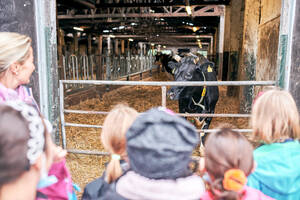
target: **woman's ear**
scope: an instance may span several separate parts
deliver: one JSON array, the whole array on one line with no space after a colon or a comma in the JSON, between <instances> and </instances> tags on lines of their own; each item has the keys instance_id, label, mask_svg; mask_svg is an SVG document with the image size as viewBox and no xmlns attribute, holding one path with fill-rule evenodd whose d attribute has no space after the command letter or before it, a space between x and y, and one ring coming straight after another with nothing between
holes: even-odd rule
<instances>
[{"instance_id":1,"label":"woman's ear","mask_svg":"<svg viewBox=\"0 0 300 200\"><path fill-rule=\"evenodd\" d=\"M18 75L19 71L20 71L21 65L18 63L15 62L12 64L11 65L9 68L11 72L15 75Z\"/></svg>"}]
</instances>

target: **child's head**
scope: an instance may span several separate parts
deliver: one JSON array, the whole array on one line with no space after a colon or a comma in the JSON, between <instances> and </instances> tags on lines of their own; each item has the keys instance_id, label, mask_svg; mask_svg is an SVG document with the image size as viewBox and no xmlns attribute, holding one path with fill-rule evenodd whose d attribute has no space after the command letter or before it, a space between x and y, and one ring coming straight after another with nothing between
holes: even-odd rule
<instances>
[{"instance_id":1,"label":"child's head","mask_svg":"<svg viewBox=\"0 0 300 200\"><path fill-rule=\"evenodd\" d=\"M154 108L139 115L127 132L126 136L127 140L127 150L130 167L132 170L142 176L152 179L174 179L187 176L192 173L189 168L190 158L193 150L199 142L199 136L194 126L184 119L163 108Z\"/></svg>"},{"instance_id":2,"label":"child's head","mask_svg":"<svg viewBox=\"0 0 300 200\"><path fill-rule=\"evenodd\" d=\"M104 147L107 151L112 154L112 158L107 168L106 173L107 177L106 178L109 183L113 181L121 175L122 171L120 167L119 158L126 156L126 138L125 136L126 132L133 122L138 115L138 112L134 109L122 104L119 104L112 109L106 117L104 122L103 127L101 134L101 140Z\"/></svg>"},{"instance_id":3,"label":"child's head","mask_svg":"<svg viewBox=\"0 0 300 200\"><path fill-rule=\"evenodd\" d=\"M40 170L45 170L46 166L45 152L47 145L46 132L47 130L43 121L38 112L33 108L21 102L9 102L0 105L0 182L0 190L5 186L9 184L13 184L26 174L30 174L30 184L36 184L42 171ZM32 185L32 189L36 190L37 185L33 185Z\"/></svg>"},{"instance_id":4,"label":"child's head","mask_svg":"<svg viewBox=\"0 0 300 200\"><path fill-rule=\"evenodd\" d=\"M242 189L246 183L246 178L251 172L254 166L253 151L253 147L245 137L239 133L232 130L228 128L222 128L218 131L210 134L207 138L205 146L205 168L212 180L210 184L210 190L216 199L237 199L242 194L238 194Z\"/></svg>"},{"instance_id":5,"label":"child's head","mask_svg":"<svg viewBox=\"0 0 300 200\"><path fill-rule=\"evenodd\" d=\"M289 138L295 139L299 139L300 137L299 115L296 104L293 98L290 93L286 91L274 90L269 90L259 97L254 104L252 110L251 123L253 130L254 138L265 143L270 143L283 141Z\"/></svg>"}]
</instances>

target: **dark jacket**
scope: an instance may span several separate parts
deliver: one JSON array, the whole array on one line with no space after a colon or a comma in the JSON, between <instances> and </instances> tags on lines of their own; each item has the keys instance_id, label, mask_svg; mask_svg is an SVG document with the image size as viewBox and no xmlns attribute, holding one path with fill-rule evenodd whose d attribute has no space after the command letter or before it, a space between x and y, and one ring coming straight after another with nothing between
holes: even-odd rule
<instances>
[{"instance_id":1,"label":"dark jacket","mask_svg":"<svg viewBox=\"0 0 300 200\"><path fill-rule=\"evenodd\" d=\"M102 200L103 195L110 189L110 184L105 181L105 171L102 176L91 182L87 184L84 190L83 197L82 195L82 200L97 200L101 199ZM120 161L123 172L127 170L129 166L124 160L122 160Z\"/></svg>"}]
</instances>

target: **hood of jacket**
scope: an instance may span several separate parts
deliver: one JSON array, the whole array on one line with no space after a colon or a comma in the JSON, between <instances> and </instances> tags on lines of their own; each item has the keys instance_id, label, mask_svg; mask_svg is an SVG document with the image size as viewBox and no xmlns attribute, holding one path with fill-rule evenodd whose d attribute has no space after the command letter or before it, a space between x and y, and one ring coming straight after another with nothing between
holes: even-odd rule
<instances>
[{"instance_id":1,"label":"hood of jacket","mask_svg":"<svg viewBox=\"0 0 300 200\"><path fill-rule=\"evenodd\" d=\"M254 151L254 158L257 164L255 171L248 177L248 185L255 188L260 190L264 193L276 199L280 196L291 196L298 195L300 200L300 172L299 168L300 164L300 145L299 141L288 141L290 142L280 143L266 144L260 147Z\"/></svg>"}]
</instances>

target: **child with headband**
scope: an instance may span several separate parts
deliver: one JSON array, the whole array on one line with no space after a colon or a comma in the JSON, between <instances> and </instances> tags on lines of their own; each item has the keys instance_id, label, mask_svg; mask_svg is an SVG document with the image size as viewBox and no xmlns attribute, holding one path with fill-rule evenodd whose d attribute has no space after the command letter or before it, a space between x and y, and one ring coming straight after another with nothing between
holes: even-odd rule
<instances>
[{"instance_id":1,"label":"child with headband","mask_svg":"<svg viewBox=\"0 0 300 200\"><path fill-rule=\"evenodd\" d=\"M205 149L205 168L208 174L208 191L202 196L201 200L270 200L273 199L269 197L257 190L246 186L247 181L247 177L252 171L254 167L253 150L252 146L244 136L228 128L223 128L218 131L210 134L206 140Z\"/></svg>"},{"instance_id":2,"label":"child with headband","mask_svg":"<svg viewBox=\"0 0 300 200\"><path fill-rule=\"evenodd\" d=\"M49 138L47 135L47 128L42 118L40 117L38 112L32 107L22 102L10 101L0 105L0 187L0 199L2 200L21 199L32 200L36 198L36 189L38 185L45 176L47 176L47 169L51 164L52 156L49 146Z\"/></svg>"},{"instance_id":3,"label":"child with headband","mask_svg":"<svg viewBox=\"0 0 300 200\"><path fill-rule=\"evenodd\" d=\"M102 130L101 135L101 140L104 147L111 155L111 159L106 168L106 170L102 177L99 178L88 184L85 189L83 195L82 200L88 200L97 199L101 197L111 183L115 181L118 177L122 175L123 171L128 170L126 147L126 139L125 135L128 129L138 115L137 111L125 105L119 104L112 109L109 113L105 119Z\"/></svg>"},{"instance_id":4,"label":"child with headband","mask_svg":"<svg viewBox=\"0 0 300 200\"><path fill-rule=\"evenodd\" d=\"M300 144L299 142L300 136L299 113L295 101L289 92L286 91L274 90L275 89L264 92L260 97L258 97L252 108L251 123L253 130L254 139L263 144L254 151L254 158L257 164L255 171L248 177L248 185L261 191L265 194L279 200L289 200L300 199L300 172L299 168L300 162Z\"/></svg>"}]
</instances>

